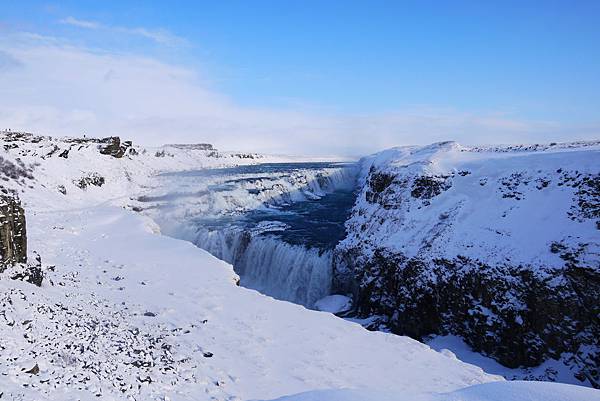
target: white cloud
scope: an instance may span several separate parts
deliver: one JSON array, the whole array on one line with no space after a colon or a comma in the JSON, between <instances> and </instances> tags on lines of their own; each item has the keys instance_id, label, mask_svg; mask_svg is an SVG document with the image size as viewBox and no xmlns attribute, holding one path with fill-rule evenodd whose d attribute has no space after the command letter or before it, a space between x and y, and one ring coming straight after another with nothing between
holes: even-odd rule
<instances>
[{"instance_id":1,"label":"white cloud","mask_svg":"<svg viewBox=\"0 0 600 401\"><path fill-rule=\"evenodd\" d=\"M63 24L70 25L82 28L91 29L98 29L102 26L100 24L96 22L83 20L74 18L74 17L69 16L69 17L63 19L59 21L59 22Z\"/></svg>"},{"instance_id":2,"label":"white cloud","mask_svg":"<svg viewBox=\"0 0 600 401\"><path fill-rule=\"evenodd\" d=\"M240 106L230 99L206 86L195 71L140 56L87 49L32 35L15 35L0 41L0 56L13 61L9 69L0 69L0 128L20 129L53 135L119 135L147 145L178 142L211 142L223 149L229 149L326 155L331 154L360 155L387 147L408 144L422 144L445 140L457 140L463 143L483 143L548 141L574 139L575 132L565 132L565 128L553 123L520 121L501 114L478 114L447 110L419 108L391 113L356 115L340 115L304 110L254 108ZM598 135L597 126L576 134L581 138Z\"/></svg>"},{"instance_id":3,"label":"white cloud","mask_svg":"<svg viewBox=\"0 0 600 401\"><path fill-rule=\"evenodd\" d=\"M151 29L140 27L131 28L127 27L113 26L105 25L95 21L83 20L69 16L59 21L59 23L85 29L110 31L123 34L139 36L152 41L158 44L168 46L180 46L188 44L186 40L172 33L165 29Z\"/></svg>"},{"instance_id":4,"label":"white cloud","mask_svg":"<svg viewBox=\"0 0 600 401\"><path fill-rule=\"evenodd\" d=\"M187 42L186 40L171 33L167 30L161 29L153 30L149 30L145 28L128 28L116 27L115 30L122 32L140 36L144 37L162 45L173 46L185 45Z\"/></svg>"}]
</instances>

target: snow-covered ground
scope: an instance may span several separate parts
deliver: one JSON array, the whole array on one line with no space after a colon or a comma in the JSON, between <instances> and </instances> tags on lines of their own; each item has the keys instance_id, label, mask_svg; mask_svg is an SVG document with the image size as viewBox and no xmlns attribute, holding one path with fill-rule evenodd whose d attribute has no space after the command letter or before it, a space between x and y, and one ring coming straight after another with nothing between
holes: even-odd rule
<instances>
[{"instance_id":1,"label":"snow-covered ground","mask_svg":"<svg viewBox=\"0 0 600 401\"><path fill-rule=\"evenodd\" d=\"M460 390L439 394L425 394L417 395L371 390L358 390L352 389L312 391L290 396L282 397L272 401L535 401L539 400L548 401L582 401L586 400L593 401L598 400L599 395L597 390L572 385L541 382L533 382L514 381L510 382L497 382L471 386Z\"/></svg>"},{"instance_id":2,"label":"snow-covered ground","mask_svg":"<svg viewBox=\"0 0 600 401\"><path fill-rule=\"evenodd\" d=\"M308 390L347 387L370 387L416 394L422 391L447 391L497 379L474 367L445 356L414 340L382 333L372 333L328 314L309 311L298 305L277 301L236 285L232 268L189 243L157 235L151 221L116 207L97 206L70 211L36 210L29 212L30 246L44 256L45 264L53 266L41 288L14 281L0 280L7 319L2 338L11 338L3 346L2 387L12 389L6 394L21 393L24 384L53 400L64 392L72 397L80 389L105 396L114 396L122 391L139 399L160 399L165 396L175 399L267 399ZM41 370L36 376L25 372L37 364Z\"/></svg>"},{"instance_id":3,"label":"snow-covered ground","mask_svg":"<svg viewBox=\"0 0 600 401\"><path fill-rule=\"evenodd\" d=\"M560 360L550 359L536 367L530 368L516 368L512 369L502 365L492 358L483 355L474 351L466 344L462 338L452 335L446 335L444 336L433 336L424 342L435 350L450 356L454 356L460 360L480 367L487 373L495 375L499 375L509 380L536 380L545 375L547 371L552 371L554 380L560 383L576 385L583 384L575 378L569 366Z\"/></svg>"},{"instance_id":4,"label":"snow-covered ground","mask_svg":"<svg viewBox=\"0 0 600 401\"><path fill-rule=\"evenodd\" d=\"M515 146L480 148L469 148L451 141L423 147L400 147L387 150L365 158L362 163L362 191L349 224L352 232L343 246L351 247L357 243L366 244L369 248L384 247L401 252L408 257L425 253L439 257L453 258L457 255L484 260L488 263L499 264L508 261L531 265L549 266L564 265L559 253L548 252L551 241L562 241L566 247L577 247L578 243L588 244L591 249L585 256L593 259L597 255L598 231L596 219L581 212L576 203L578 196L576 184L587 177L598 174L600 167L600 142L588 142L547 146ZM372 190L366 182L371 171L379 171L395 179L377 201L369 202L364 194ZM432 178L418 187L414 177ZM597 264L600 259L595 259L589 264Z\"/></svg>"},{"instance_id":5,"label":"snow-covered ground","mask_svg":"<svg viewBox=\"0 0 600 401\"><path fill-rule=\"evenodd\" d=\"M67 158L56 156L71 144L42 138L39 143L26 140L2 153L4 166L31 171L32 178L6 179L3 186L18 190L26 208L29 249L41 255L46 276L40 288L2 276L0 280L0 398L19 400L83 400L90 399L165 400L271 400L290 395L289 400L500 400L600 400L599 391L573 386L531 383L503 383L501 378L406 337L368 331L357 324L286 302L281 302L235 284L237 279L231 267L188 242L160 235L155 222L131 210L132 200L150 185L153 173L265 161L234 156L214 159L204 151L182 149L137 150L138 154L118 159L98 154L95 143L72 147ZM103 176L104 184L80 187L81 177ZM62 149L43 159L55 145ZM174 156L156 156L163 151Z\"/></svg>"}]
</instances>

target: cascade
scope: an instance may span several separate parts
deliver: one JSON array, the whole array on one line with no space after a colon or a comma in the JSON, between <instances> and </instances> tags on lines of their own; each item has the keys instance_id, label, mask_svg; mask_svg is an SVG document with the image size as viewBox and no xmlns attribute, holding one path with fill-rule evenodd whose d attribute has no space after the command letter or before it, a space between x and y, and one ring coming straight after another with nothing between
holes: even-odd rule
<instances>
[{"instance_id":1,"label":"cascade","mask_svg":"<svg viewBox=\"0 0 600 401\"><path fill-rule=\"evenodd\" d=\"M208 251L215 256L232 264L241 278L241 285L257 290L273 297L312 307L316 301L330 294L332 275L332 254L330 250L322 250L287 243L273 236L256 235L246 230L238 228L220 230L212 230L201 229L198 233L194 242L198 246Z\"/></svg>"},{"instance_id":2,"label":"cascade","mask_svg":"<svg viewBox=\"0 0 600 401\"><path fill-rule=\"evenodd\" d=\"M343 225L354 201L354 192L358 170L356 165L336 166L306 163L302 164L273 164L193 172L171 173L165 176L172 189L158 196L146 196L143 201L161 202L156 209L155 219L165 234L188 240L222 260L232 264L241 279L240 284L274 297L303 305L312 308L316 302L331 293L333 263L332 250L345 234Z\"/></svg>"}]
</instances>

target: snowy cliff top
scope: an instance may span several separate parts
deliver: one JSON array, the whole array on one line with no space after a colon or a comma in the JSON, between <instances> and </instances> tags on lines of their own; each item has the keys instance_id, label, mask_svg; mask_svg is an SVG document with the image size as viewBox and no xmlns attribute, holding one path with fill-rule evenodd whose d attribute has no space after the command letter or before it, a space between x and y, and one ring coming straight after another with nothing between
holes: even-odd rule
<instances>
[{"instance_id":1,"label":"snowy cliff top","mask_svg":"<svg viewBox=\"0 0 600 401\"><path fill-rule=\"evenodd\" d=\"M425 254L449 258L459 255L500 264L507 263L546 266L562 266L564 252L549 250L558 248L580 254L590 266L598 266L600 207L598 203L600 164L600 141L546 145L522 145L505 147L469 148L453 142L438 143L422 147L400 147L387 150L363 159L361 177L363 185L348 226L355 234L346 239L343 246L352 246L365 237L372 246L397 250L410 257Z\"/></svg>"}]
</instances>

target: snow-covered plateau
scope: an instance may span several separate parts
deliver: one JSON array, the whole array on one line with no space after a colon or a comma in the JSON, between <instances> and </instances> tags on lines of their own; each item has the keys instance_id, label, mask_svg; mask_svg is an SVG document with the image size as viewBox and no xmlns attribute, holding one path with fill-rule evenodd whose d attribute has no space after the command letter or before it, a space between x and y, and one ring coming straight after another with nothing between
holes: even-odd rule
<instances>
[{"instance_id":1,"label":"snow-covered plateau","mask_svg":"<svg viewBox=\"0 0 600 401\"><path fill-rule=\"evenodd\" d=\"M424 254L424 260L443 259L454 264L459 255L476 267L475 260L497 269L505 261L557 282L577 276L553 273L578 268L587 274L577 289L583 298L597 291L598 258L598 145L588 143L540 148L496 149L462 148L455 144L393 149L361 160L353 174L336 166L269 174L267 178L202 184L181 178L194 173L262 164L273 166L300 161L291 158L219 151L206 144L146 148L117 139L58 139L22 133L2 132L0 224L0 305L0 400L256 400L383 401L600 400L600 391L588 387L597 383L597 296L571 305L571 292L563 290L564 307L541 312L563 316L578 348L559 360L575 373L585 372L578 385L507 380L458 359L462 354L432 349L449 341L428 345L389 330L416 337L433 334L461 336L473 348L469 330L480 335L482 313L490 322L489 336L499 335L494 323L505 318L497 299L469 286L469 294L451 293L458 299L469 298L468 309L480 305L460 331L448 321L465 317L457 312L444 321L434 312L415 318L418 307L407 312L416 327L430 327L432 317L438 326L415 332L403 328L398 292L405 261ZM290 207L296 202L320 200L352 182L356 185L343 240L332 247L334 228L313 238L317 258L329 254L331 264L309 276L296 272L294 281L258 289L268 294L284 285L305 306L272 298L245 286L246 269L239 276L231 265L193 244L206 227L185 223L195 219L216 221L237 215ZM255 241L280 238L280 246L299 247L308 223L291 233L285 220L249 221L251 234L243 248ZM501 292L519 312L511 315L527 329L531 313L522 305L521 292ZM369 321L385 330L371 332L353 321ZM503 355L483 346L479 350L499 360ZM403 260L394 265L396 281L389 282L391 261ZM294 262L286 248L279 260ZM303 287L302 280L328 280ZM329 312L353 313L344 320ZM556 348L539 358L545 360L561 350ZM438 269L423 275L439 280ZM273 279L263 271L252 278ZM588 308L573 316L570 308ZM211 186L232 185L224 192ZM411 281L420 286L421 275ZM596 320L583 321L596 312ZM268 261L262 267L282 264ZM362 260L365 273L357 271ZM291 266L277 266L290 273Z\"/></svg>"}]
</instances>

